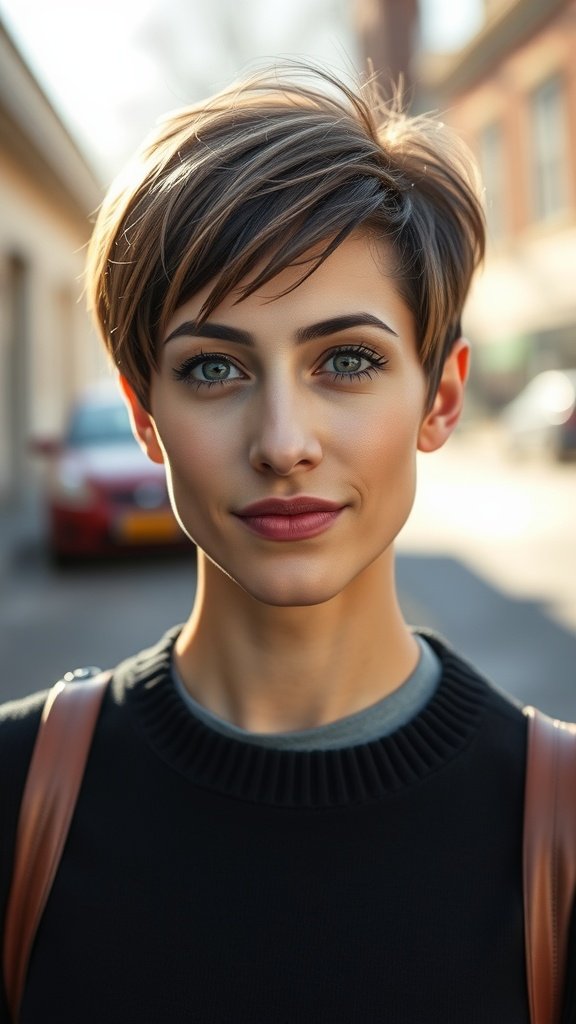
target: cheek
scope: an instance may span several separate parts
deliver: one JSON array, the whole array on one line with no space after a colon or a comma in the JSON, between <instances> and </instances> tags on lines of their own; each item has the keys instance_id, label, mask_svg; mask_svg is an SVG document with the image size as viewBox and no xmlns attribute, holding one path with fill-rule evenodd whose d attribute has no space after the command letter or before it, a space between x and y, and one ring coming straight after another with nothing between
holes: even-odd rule
<instances>
[{"instance_id":1,"label":"cheek","mask_svg":"<svg viewBox=\"0 0 576 1024\"><path fill-rule=\"evenodd\" d=\"M158 417L156 421L163 449L168 482L175 501L197 502L204 495L213 494L215 489L221 489L223 481L230 472L230 465L234 458L229 434L216 419L186 417L173 414Z\"/></svg>"},{"instance_id":2,"label":"cheek","mask_svg":"<svg viewBox=\"0 0 576 1024\"><path fill-rule=\"evenodd\" d=\"M358 454L355 470L356 474L356 484L366 516L364 534L368 543L389 545L399 533L410 515L416 492L417 442L420 422L419 407L395 402L372 417L369 424L365 423L355 433L354 446Z\"/></svg>"},{"instance_id":3,"label":"cheek","mask_svg":"<svg viewBox=\"0 0 576 1024\"><path fill-rule=\"evenodd\" d=\"M376 479L406 470L411 474L415 465L418 437L420 425L419 405L408 402L393 401L379 404L370 417L359 418L352 424L348 423L347 435L349 447L357 453L359 464L364 466Z\"/></svg>"}]
</instances>

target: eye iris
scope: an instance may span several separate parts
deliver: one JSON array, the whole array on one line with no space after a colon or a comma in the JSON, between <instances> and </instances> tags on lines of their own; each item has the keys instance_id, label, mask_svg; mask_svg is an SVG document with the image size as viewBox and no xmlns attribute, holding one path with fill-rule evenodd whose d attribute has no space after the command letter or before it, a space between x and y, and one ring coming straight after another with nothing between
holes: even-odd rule
<instances>
[{"instance_id":1,"label":"eye iris","mask_svg":"<svg viewBox=\"0 0 576 1024\"><path fill-rule=\"evenodd\" d=\"M202 373L205 379L215 381L226 379L230 373L230 365L222 360L211 360L202 364Z\"/></svg>"},{"instance_id":2,"label":"eye iris","mask_svg":"<svg viewBox=\"0 0 576 1024\"><path fill-rule=\"evenodd\" d=\"M342 353L333 357L334 367L336 372L341 373L349 373L358 372L361 367L362 360L360 356L349 353Z\"/></svg>"}]
</instances>

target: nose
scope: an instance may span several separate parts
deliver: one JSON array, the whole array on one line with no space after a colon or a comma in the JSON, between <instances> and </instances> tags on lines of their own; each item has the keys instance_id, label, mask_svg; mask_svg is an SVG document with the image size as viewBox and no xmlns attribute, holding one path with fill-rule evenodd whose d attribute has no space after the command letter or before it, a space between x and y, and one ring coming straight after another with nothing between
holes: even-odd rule
<instances>
[{"instance_id":1,"label":"nose","mask_svg":"<svg viewBox=\"0 0 576 1024\"><path fill-rule=\"evenodd\" d=\"M288 476L297 471L306 471L312 469L321 461L323 453L318 431L319 424L312 408L306 406L306 395L298 398L285 387L278 387L263 395L255 408L252 435L249 448L250 465L259 472L270 472L280 476Z\"/></svg>"}]
</instances>

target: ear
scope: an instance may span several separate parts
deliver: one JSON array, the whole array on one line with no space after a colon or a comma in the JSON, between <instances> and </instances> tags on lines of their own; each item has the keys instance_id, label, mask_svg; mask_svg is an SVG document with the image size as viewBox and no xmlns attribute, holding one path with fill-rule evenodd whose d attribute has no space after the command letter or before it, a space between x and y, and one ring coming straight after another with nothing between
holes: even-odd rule
<instances>
[{"instance_id":1,"label":"ear","mask_svg":"<svg viewBox=\"0 0 576 1024\"><path fill-rule=\"evenodd\" d=\"M128 408L133 432L136 439L151 461L161 464L164 462L163 451L159 441L155 423L151 415L144 407L126 378L120 375L119 384Z\"/></svg>"},{"instance_id":2,"label":"ear","mask_svg":"<svg viewBox=\"0 0 576 1024\"><path fill-rule=\"evenodd\" d=\"M426 414L421 424L418 439L418 449L423 452L430 452L439 449L450 436L457 424L462 410L465 388L469 367L470 346L466 339L460 338L454 345L445 363L439 384L431 410Z\"/></svg>"}]
</instances>

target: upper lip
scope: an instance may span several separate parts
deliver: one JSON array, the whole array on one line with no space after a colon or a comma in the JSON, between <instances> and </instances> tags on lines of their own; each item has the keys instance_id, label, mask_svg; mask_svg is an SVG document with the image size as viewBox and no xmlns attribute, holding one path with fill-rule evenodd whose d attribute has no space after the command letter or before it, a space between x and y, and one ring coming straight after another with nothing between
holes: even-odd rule
<instances>
[{"instance_id":1,"label":"upper lip","mask_svg":"<svg viewBox=\"0 0 576 1024\"><path fill-rule=\"evenodd\" d=\"M272 515L294 515L306 513L339 511L344 504L308 496L300 496L291 498L269 498L260 500L250 504L239 510L236 514L241 517Z\"/></svg>"}]
</instances>

